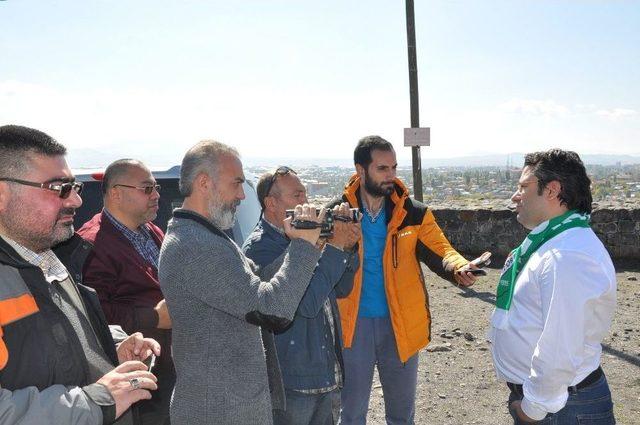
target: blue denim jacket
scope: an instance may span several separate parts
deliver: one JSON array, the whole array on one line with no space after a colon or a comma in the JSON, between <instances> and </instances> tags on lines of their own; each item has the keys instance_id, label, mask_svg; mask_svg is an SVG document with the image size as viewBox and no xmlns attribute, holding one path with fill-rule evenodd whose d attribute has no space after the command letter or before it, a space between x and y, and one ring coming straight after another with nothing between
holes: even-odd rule
<instances>
[{"instance_id":1,"label":"blue denim jacket","mask_svg":"<svg viewBox=\"0 0 640 425\"><path fill-rule=\"evenodd\" d=\"M335 385L335 362L340 362L340 370L344 370L342 363L341 328L335 296L342 297L348 295L352 288L354 275L359 263L357 254L348 253L327 245L318 263L313 276L296 312L292 325L284 331L275 335L276 348L285 388L295 390L305 390L325 388ZM269 265L276 261L281 262L290 241L262 218L243 246L246 256L261 268ZM336 339L332 338L330 326L325 317L323 305L328 296L331 303L336 333Z\"/></svg>"}]
</instances>

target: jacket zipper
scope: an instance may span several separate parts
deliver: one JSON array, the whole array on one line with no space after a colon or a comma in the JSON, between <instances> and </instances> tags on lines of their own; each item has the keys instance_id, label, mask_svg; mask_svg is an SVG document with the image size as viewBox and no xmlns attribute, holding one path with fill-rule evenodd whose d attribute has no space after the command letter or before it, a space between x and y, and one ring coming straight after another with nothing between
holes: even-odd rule
<instances>
[{"instance_id":1,"label":"jacket zipper","mask_svg":"<svg viewBox=\"0 0 640 425\"><path fill-rule=\"evenodd\" d=\"M392 237L392 254L393 266L396 270L398 267L397 244L397 234L393 234Z\"/></svg>"}]
</instances>

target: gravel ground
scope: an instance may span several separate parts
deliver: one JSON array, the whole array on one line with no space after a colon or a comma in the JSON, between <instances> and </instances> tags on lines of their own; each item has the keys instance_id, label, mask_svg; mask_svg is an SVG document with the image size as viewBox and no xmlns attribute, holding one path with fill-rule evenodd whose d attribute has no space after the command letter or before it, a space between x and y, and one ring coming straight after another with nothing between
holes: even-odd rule
<instances>
[{"instance_id":1,"label":"gravel ground","mask_svg":"<svg viewBox=\"0 0 640 425\"><path fill-rule=\"evenodd\" d=\"M416 424L512 424L506 405L508 391L505 385L496 379L485 336L489 317L491 313L499 270L490 269L487 277L482 278L470 289L462 290L436 277L431 273L425 273L431 304L433 337L430 346L420 352L419 374L416 407ZM617 424L640 424L640 296L640 265L634 265L618 272L618 305L611 332L604 342L602 364L612 390ZM369 424L384 424L384 404L380 384L376 376L372 391L368 420Z\"/></svg>"}]
</instances>

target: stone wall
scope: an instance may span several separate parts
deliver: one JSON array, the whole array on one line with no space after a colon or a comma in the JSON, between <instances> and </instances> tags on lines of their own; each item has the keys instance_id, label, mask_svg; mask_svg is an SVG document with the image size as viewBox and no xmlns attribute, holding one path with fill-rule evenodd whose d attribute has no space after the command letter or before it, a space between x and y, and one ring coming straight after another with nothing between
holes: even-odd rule
<instances>
[{"instance_id":1,"label":"stone wall","mask_svg":"<svg viewBox=\"0 0 640 425\"><path fill-rule=\"evenodd\" d=\"M528 233L517 221L515 212L505 209L468 209L434 208L433 212L440 227L456 249L467 256L474 256L486 251L491 251L496 259L504 259L510 250L519 245ZM636 261L640 263L640 209L614 209L604 208L594 210L591 219L592 228L603 242L614 260L631 261Z\"/></svg>"}]
</instances>

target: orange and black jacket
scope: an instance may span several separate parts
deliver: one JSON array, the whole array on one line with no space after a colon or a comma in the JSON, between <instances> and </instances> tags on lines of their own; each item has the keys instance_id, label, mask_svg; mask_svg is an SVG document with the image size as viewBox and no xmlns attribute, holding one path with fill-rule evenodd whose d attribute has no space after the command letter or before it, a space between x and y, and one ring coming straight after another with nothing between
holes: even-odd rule
<instances>
[{"instance_id":1,"label":"orange and black jacket","mask_svg":"<svg viewBox=\"0 0 640 425\"><path fill-rule=\"evenodd\" d=\"M401 361L405 362L429 343L431 321L427 292L419 261L424 262L430 270L446 280L454 281L454 271L468 263L450 244L437 224L431 211L423 204L409 197L408 190L399 179L395 179L393 193L385 199L387 223L387 235L383 258L383 266L386 295L399 356ZM358 250L361 263L355 275L353 288L350 294L345 298L338 299L338 303L343 332L344 348L351 348L355 330L362 287L362 262L364 257L363 246L359 243ZM354 174L346 185L341 202L348 202L352 208L361 208L360 185L360 178Z\"/></svg>"}]
</instances>

